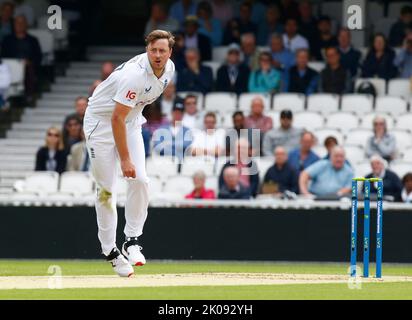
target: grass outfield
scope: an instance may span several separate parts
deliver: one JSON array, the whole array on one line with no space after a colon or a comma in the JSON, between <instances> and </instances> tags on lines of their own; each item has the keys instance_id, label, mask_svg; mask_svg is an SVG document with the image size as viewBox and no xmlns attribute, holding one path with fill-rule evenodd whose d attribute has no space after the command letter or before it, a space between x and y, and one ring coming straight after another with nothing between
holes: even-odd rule
<instances>
[{"instance_id":1,"label":"grass outfield","mask_svg":"<svg viewBox=\"0 0 412 320\"><path fill-rule=\"evenodd\" d=\"M214 299L412 299L412 282L407 282L403 283L362 283L362 290L350 290L346 284L310 284L239 286L156 287L134 288L74 289L51 290L47 289L25 290L0 290L0 299L143 299L147 300L190 299L199 299L203 300ZM166 262L150 261L146 266L136 269L136 276L148 274L211 273L266 273L347 275L348 264L322 263L253 263L231 262ZM0 277L9 276L48 276L47 269L52 265L60 266L63 276L88 275L113 275L111 267L103 261L32 260L13 261L9 260L0 260ZM384 276L412 276L412 265L384 264ZM370 273L374 274L373 264Z\"/></svg>"}]
</instances>

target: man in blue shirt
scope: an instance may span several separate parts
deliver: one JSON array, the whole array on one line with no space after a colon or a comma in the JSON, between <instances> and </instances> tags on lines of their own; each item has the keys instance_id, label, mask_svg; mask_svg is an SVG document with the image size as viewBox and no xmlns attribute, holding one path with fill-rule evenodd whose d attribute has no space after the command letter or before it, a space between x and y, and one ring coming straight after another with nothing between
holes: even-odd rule
<instances>
[{"instance_id":1,"label":"man in blue shirt","mask_svg":"<svg viewBox=\"0 0 412 320\"><path fill-rule=\"evenodd\" d=\"M304 131L301 136L300 143L300 147L292 150L289 154L289 158L288 162L291 167L297 172L301 172L312 164L316 162L321 158L317 155L311 150L315 142L314 134L308 131Z\"/></svg>"},{"instance_id":2,"label":"man in blue shirt","mask_svg":"<svg viewBox=\"0 0 412 320\"><path fill-rule=\"evenodd\" d=\"M311 195L322 196L331 195L342 196L351 192L351 185L354 174L350 166L345 163L345 152L343 148L339 146L335 146L332 150L330 160L321 160L310 166L302 172L299 178L299 186L301 194L309 196ZM311 183L309 187L309 182Z\"/></svg>"},{"instance_id":3,"label":"man in blue shirt","mask_svg":"<svg viewBox=\"0 0 412 320\"><path fill-rule=\"evenodd\" d=\"M273 66L279 70L288 71L295 63L295 56L290 50L285 48L283 42L282 36L275 33L271 35L270 44L271 52L273 60Z\"/></svg>"}]
</instances>

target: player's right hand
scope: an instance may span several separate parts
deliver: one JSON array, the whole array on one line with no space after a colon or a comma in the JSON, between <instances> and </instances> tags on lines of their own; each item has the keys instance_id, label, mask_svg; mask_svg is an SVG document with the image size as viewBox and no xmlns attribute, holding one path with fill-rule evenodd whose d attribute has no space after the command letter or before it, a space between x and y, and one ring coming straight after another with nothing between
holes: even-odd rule
<instances>
[{"instance_id":1,"label":"player's right hand","mask_svg":"<svg viewBox=\"0 0 412 320\"><path fill-rule=\"evenodd\" d=\"M125 161L121 161L121 169L124 177L127 178L136 178L136 170L134 164L129 160L123 160Z\"/></svg>"}]
</instances>

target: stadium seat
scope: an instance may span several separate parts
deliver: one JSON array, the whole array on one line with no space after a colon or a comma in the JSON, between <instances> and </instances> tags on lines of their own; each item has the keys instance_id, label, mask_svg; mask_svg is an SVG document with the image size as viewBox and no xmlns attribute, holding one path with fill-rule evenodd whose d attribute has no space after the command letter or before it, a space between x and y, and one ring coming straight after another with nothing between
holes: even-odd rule
<instances>
[{"instance_id":1,"label":"stadium seat","mask_svg":"<svg viewBox=\"0 0 412 320\"><path fill-rule=\"evenodd\" d=\"M256 163L259 174L260 179L262 182L267 171L270 167L274 165L275 161L275 158L273 157L256 157L258 158L254 158L254 160Z\"/></svg>"},{"instance_id":2,"label":"stadium seat","mask_svg":"<svg viewBox=\"0 0 412 320\"><path fill-rule=\"evenodd\" d=\"M66 49L69 43L68 44L69 29L70 27L68 22L63 16L62 21L62 27L63 28L59 29L52 30L52 34L54 39L54 46L56 50L59 50ZM42 15L38 20L37 25L38 29L45 30L49 30L48 26L48 22L51 16L47 15Z\"/></svg>"},{"instance_id":3,"label":"stadium seat","mask_svg":"<svg viewBox=\"0 0 412 320\"><path fill-rule=\"evenodd\" d=\"M60 181L60 186L59 191L63 193L67 193L72 194L79 196L85 194L91 193L93 190L93 180L88 173L82 172L76 172L70 171L72 172L65 172L61 174Z\"/></svg>"},{"instance_id":4,"label":"stadium seat","mask_svg":"<svg viewBox=\"0 0 412 320\"><path fill-rule=\"evenodd\" d=\"M181 173L182 175L191 177L195 172L200 170L204 172L207 176L211 176L213 175L214 167L214 158L208 157L204 157L198 156L200 157L185 157L182 166Z\"/></svg>"},{"instance_id":5,"label":"stadium seat","mask_svg":"<svg viewBox=\"0 0 412 320\"><path fill-rule=\"evenodd\" d=\"M330 113L337 112L339 108L339 96L334 94L313 94L307 97L307 110L309 111L320 112L324 114L328 114Z\"/></svg>"},{"instance_id":6,"label":"stadium seat","mask_svg":"<svg viewBox=\"0 0 412 320\"><path fill-rule=\"evenodd\" d=\"M402 155L402 160L405 161L412 162L412 148L408 148L404 150L403 149L402 153L403 157Z\"/></svg>"},{"instance_id":7,"label":"stadium seat","mask_svg":"<svg viewBox=\"0 0 412 320\"><path fill-rule=\"evenodd\" d=\"M53 64L54 62L54 40L53 35L51 31L47 29L29 29L28 32L31 35L37 38L39 42L41 49L43 55L42 64L48 66Z\"/></svg>"},{"instance_id":8,"label":"stadium seat","mask_svg":"<svg viewBox=\"0 0 412 320\"><path fill-rule=\"evenodd\" d=\"M360 48L356 48L361 52L361 62L364 61L367 55L369 48L367 47L358 47Z\"/></svg>"},{"instance_id":9,"label":"stadium seat","mask_svg":"<svg viewBox=\"0 0 412 320\"><path fill-rule=\"evenodd\" d=\"M212 57L213 61L221 64L225 62L226 60L228 49L228 47L226 46L217 46L219 47L214 47L212 50Z\"/></svg>"},{"instance_id":10,"label":"stadium seat","mask_svg":"<svg viewBox=\"0 0 412 320\"><path fill-rule=\"evenodd\" d=\"M401 152L407 148L412 146L412 135L410 131L411 130L398 129L394 129L389 132L392 134L396 137L396 143L398 152Z\"/></svg>"},{"instance_id":11,"label":"stadium seat","mask_svg":"<svg viewBox=\"0 0 412 320\"><path fill-rule=\"evenodd\" d=\"M23 60L15 59L4 58L3 60L2 58L3 63L7 65L9 69L11 76L11 85L7 92L7 96L9 97L20 96L24 94L24 76L25 78L24 71L25 73L24 68Z\"/></svg>"},{"instance_id":12,"label":"stadium seat","mask_svg":"<svg viewBox=\"0 0 412 320\"><path fill-rule=\"evenodd\" d=\"M305 107L305 95L297 93L278 93L280 94L276 94L273 96L272 109L275 111L281 111L285 109L288 109L294 112L304 111Z\"/></svg>"},{"instance_id":13,"label":"stadium seat","mask_svg":"<svg viewBox=\"0 0 412 320\"><path fill-rule=\"evenodd\" d=\"M308 112L299 112L294 114L293 119L293 126L297 127L298 128L303 128L307 130L313 130L317 128L320 128L324 126L324 120L323 116L318 113L314 112Z\"/></svg>"},{"instance_id":14,"label":"stadium seat","mask_svg":"<svg viewBox=\"0 0 412 320\"><path fill-rule=\"evenodd\" d=\"M412 172L412 162L410 162L399 160L394 160L396 161L392 161L389 166L391 170L395 172L399 177L401 180L405 174L411 172Z\"/></svg>"},{"instance_id":15,"label":"stadium seat","mask_svg":"<svg viewBox=\"0 0 412 320\"><path fill-rule=\"evenodd\" d=\"M238 109L241 111L245 112L246 116L250 113L252 100L256 97L260 97L263 99L264 103L264 110L267 111L270 109L270 96L269 94L257 93L243 93L239 95L238 105Z\"/></svg>"},{"instance_id":16,"label":"stadium seat","mask_svg":"<svg viewBox=\"0 0 412 320\"><path fill-rule=\"evenodd\" d=\"M377 97L375 103L375 111L378 112L385 112L390 114L393 116L397 116L403 113L407 112L407 101L400 97L394 96L385 96L381 97Z\"/></svg>"},{"instance_id":17,"label":"stadium seat","mask_svg":"<svg viewBox=\"0 0 412 320\"><path fill-rule=\"evenodd\" d=\"M188 95L195 95L197 98L197 109L199 110L203 110L204 104L204 97L202 93L200 92L192 92L181 91L177 92L177 94L179 97L184 98Z\"/></svg>"},{"instance_id":18,"label":"stadium seat","mask_svg":"<svg viewBox=\"0 0 412 320\"><path fill-rule=\"evenodd\" d=\"M225 129L234 127L233 126L233 124L232 113L226 113L228 114L224 114L221 119L221 126Z\"/></svg>"},{"instance_id":19,"label":"stadium seat","mask_svg":"<svg viewBox=\"0 0 412 320\"><path fill-rule=\"evenodd\" d=\"M319 73L325 68L325 62L317 61L312 61L308 62L308 67L313 69Z\"/></svg>"},{"instance_id":20,"label":"stadium seat","mask_svg":"<svg viewBox=\"0 0 412 320\"><path fill-rule=\"evenodd\" d=\"M205 187L209 189L212 189L215 193L215 195L217 198L219 190L218 183L218 177L216 176L211 176L206 178Z\"/></svg>"},{"instance_id":21,"label":"stadium seat","mask_svg":"<svg viewBox=\"0 0 412 320\"><path fill-rule=\"evenodd\" d=\"M388 87L388 95L398 97L402 97L407 100L412 96L411 93L411 86L410 81L411 80L407 79L396 78L396 79L389 80Z\"/></svg>"},{"instance_id":22,"label":"stadium seat","mask_svg":"<svg viewBox=\"0 0 412 320\"><path fill-rule=\"evenodd\" d=\"M372 95L362 94L345 94L342 96L341 105L341 110L344 112L354 112L358 114L362 114L369 113L373 111L373 97Z\"/></svg>"},{"instance_id":23,"label":"stadium seat","mask_svg":"<svg viewBox=\"0 0 412 320\"><path fill-rule=\"evenodd\" d=\"M161 179L157 177L150 177L149 182L149 195L153 195L160 194L163 192L163 183Z\"/></svg>"},{"instance_id":24,"label":"stadium seat","mask_svg":"<svg viewBox=\"0 0 412 320\"><path fill-rule=\"evenodd\" d=\"M354 129L348 132L346 136L345 143L347 145L357 145L363 147L365 147L368 139L374 134L371 130L361 128L359 129Z\"/></svg>"},{"instance_id":25,"label":"stadium seat","mask_svg":"<svg viewBox=\"0 0 412 320\"><path fill-rule=\"evenodd\" d=\"M181 199L183 199L185 195L186 195L192 191L194 187L193 184L192 178L187 176L173 176L175 177L171 177L165 182L164 191L166 193L173 194L177 197Z\"/></svg>"},{"instance_id":26,"label":"stadium seat","mask_svg":"<svg viewBox=\"0 0 412 320\"><path fill-rule=\"evenodd\" d=\"M232 114L236 110L237 100L237 96L235 93L221 92L214 92L208 93L205 97L205 111L211 111L216 112L222 115Z\"/></svg>"},{"instance_id":27,"label":"stadium seat","mask_svg":"<svg viewBox=\"0 0 412 320\"><path fill-rule=\"evenodd\" d=\"M312 151L316 154L321 158L324 158L327 154L327 150L322 144L318 142L312 149Z\"/></svg>"},{"instance_id":28,"label":"stadium seat","mask_svg":"<svg viewBox=\"0 0 412 320\"><path fill-rule=\"evenodd\" d=\"M173 176L177 174L177 162L171 157L163 156L165 157L162 156L158 157L153 157L146 159L146 167L147 175L150 176L157 176L161 178L162 179L168 179L168 177Z\"/></svg>"},{"instance_id":29,"label":"stadium seat","mask_svg":"<svg viewBox=\"0 0 412 320\"><path fill-rule=\"evenodd\" d=\"M58 188L59 174L55 172L42 172L34 172L29 174L24 181L24 190L22 191L41 194L45 194L57 192Z\"/></svg>"},{"instance_id":30,"label":"stadium seat","mask_svg":"<svg viewBox=\"0 0 412 320\"><path fill-rule=\"evenodd\" d=\"M364 148L357 145L344 145L344 146L346 157L348 160L352 165L366 160L365 157L365 153Z\"/></svg>"},{"instance_id":31,"label":"stadium seat","mask_svg":"<svg viewBox=\"0 0 412 320\"><path fill-rule=\"evenodd\" d=\"M326 118L326 126L329 128L338 128L343 132L347 132L353 129L355 129L359 127L359 118L351 112L339 112L337 113L329 114Z\"/></svg>"},{"instance_id":32,"label":"stadium seat","mask_svg":"<svg viewBox=\"0 0 412 320\"><path fill-rule=\"evenodd\" d=\"M374 78L360 78L356 80L355 85L355 92L363 82L368 82L372 83L376 90L376 95L379 96L384 96L386 93L386 82L384 79Z\"/></svg>"},{"instance_id":33,"label":"stadium seat","mask_svg":"<svg viewBox=\"0 0 412 320\"><path fill-rule=\"evenodd\" d=\"M334 137L338 140L338 144L343 144L344 140L344 136L338 129L321 127L322 128L316 129L313 132L317 139L318 144L323 146L324 144L325 139L329 136L333 136Z\"/></svg>"},{"instance_id":34,"label":"stadium seat","mask_svg":"<svg viewBox=\"0 0 412 320\"><path fill-rule=\"evenodd\" d=\"M371 167L371 166L369 161L367 160L363 161L358 163L352 164L354 172L356 177L364 177L372 172Z\"/></svg>"},{"instance_id":35,"label":"stadium seat","mask_svg":"<svg viewBox=\"0 0 412 320\"><path fill-rule=\"evenodd\" d=\"M273 127L276 128L280 127L280 111L275 111L271 110L266 113L267 116L271 117L271 118L273 122Z\"/></svg>"},{"instance_id":36,"label":"stadium seat","mask_svg":"<svg viewBox=\"0 0 412 320\"><path fill-rule=\"evenodd\" d=\"M217 78L217 72L221 64L220 62L212 61L206 61L202 63L205 66L207 66L211 68L213 73L213 79L216 80Z\"/></svg>"},{"instance_id":37,"label":"stadium seat","mask_svg":"<svg viewBox=\"0 0 412 320\"><path fill-rule=\"evenodd\" d=\"M363 128L372 130L373 128L373 121L375 117L379 115L380 116L384 117L386 119L387 127L388 129L392 129L394 126L394 118L390 115L386 113L367 113L369 114L362 115L361 119L362 119L360 128Z\"/></svg>"},{"instance_id":38,"label":"stadium seat","mask_svg":"<svg viewBox=\"0 0 412 320\"><path fill-rule=\"evenodd\" d=\"M412 113L406 113L398 116L396 122L396 127L397 129L401 129L410 130L412 126L411 127L412 121Z\"/></svg>"}]
</instances>

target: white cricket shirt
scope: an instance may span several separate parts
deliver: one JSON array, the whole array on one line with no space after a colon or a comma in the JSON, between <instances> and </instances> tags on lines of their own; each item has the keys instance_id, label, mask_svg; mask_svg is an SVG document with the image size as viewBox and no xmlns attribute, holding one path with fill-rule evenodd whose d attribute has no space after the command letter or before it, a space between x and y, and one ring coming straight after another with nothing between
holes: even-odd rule
<instances>
[{"instance_id":1,"label":"white cricket shirt","mask_svg":"<svg viewBox=\"0 0 412 320\"><path fill-rule=\"evenodd\" d=\"M110 119L114 110L116 102L132 108L126 119L126 123L136 120L138 125L144 124L147 120L143 117L142 112L145 106L155 101L163 92L166 87L172 80L174 75L175 69L174 63L169 59L166 64L164 73L159 79L155 76L146 53L138 55L116 68L111 75L96 88L93 94L89 99L88 109L88 113L97 117Z\"/></svg>"}]
</instances>

